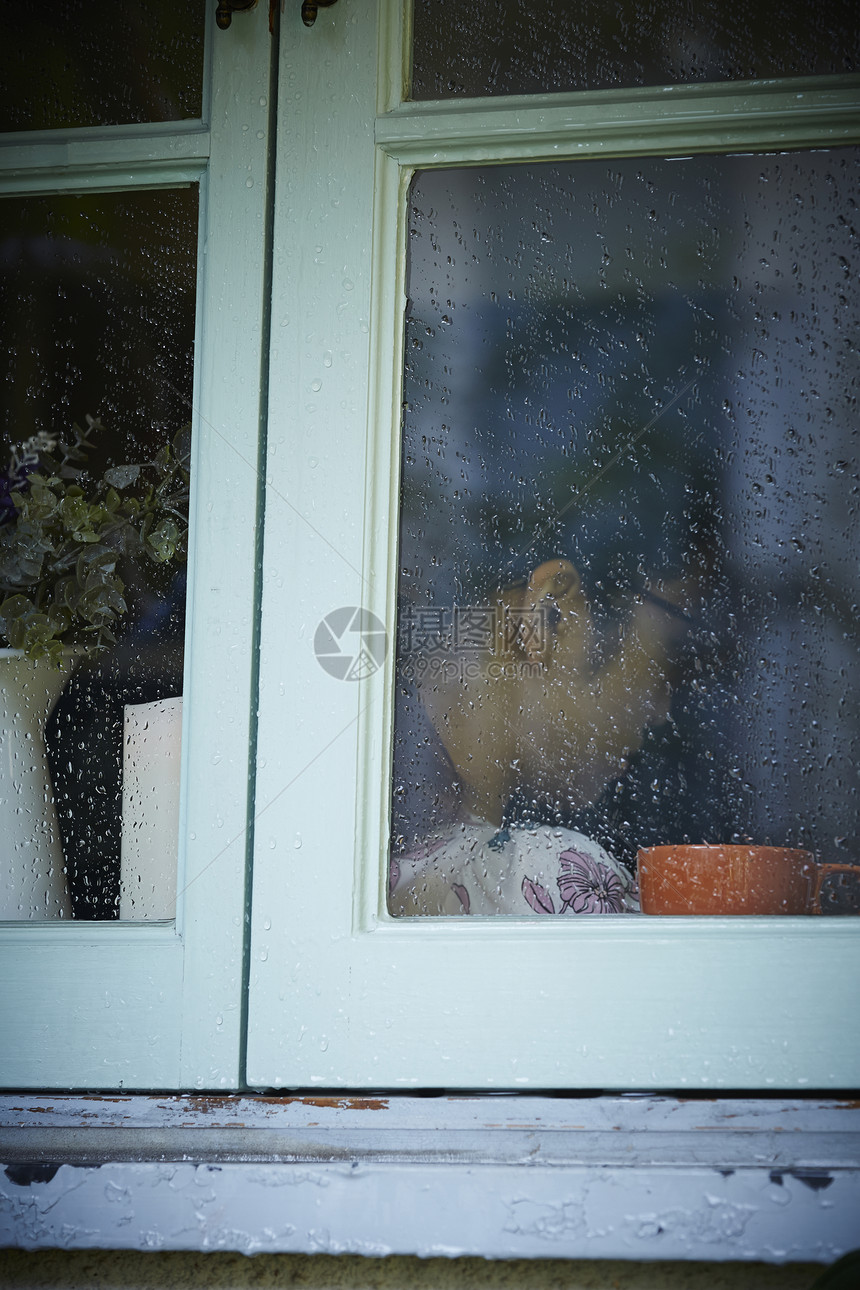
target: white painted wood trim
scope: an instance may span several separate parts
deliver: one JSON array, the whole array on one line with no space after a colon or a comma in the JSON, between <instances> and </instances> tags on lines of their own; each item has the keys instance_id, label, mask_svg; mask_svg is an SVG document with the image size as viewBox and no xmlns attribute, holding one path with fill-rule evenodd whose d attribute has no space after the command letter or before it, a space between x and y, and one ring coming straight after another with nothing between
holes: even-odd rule
<instances>
[{"instance_id":1,"label":"white painted wood trim","mask_svg":"<svg viewBox=\"0 0 860 1290\"><path fill-rule=\"evenodd\" d=\"M376 142L404 165L429 166L571 159L586 155L625 156L644 154L675 156L699 152L801 148L857 142L860 137L860 76L846 76L598 91L573 94L453 100L402 104L376 120Z\"/></svg>"},{"instance_id":2,"label":"white painted wood trim","mask_svg":"<svg viewBox=\"0 0 860 1290\"><path fill-rule=\"evenodd\" d=\"M274 266L269 457L261 663L258 821L253 894L247 1083L253 1087L388 1088L845 1088L860 1077L860 1033L844 1023L844 999L858 979L860 923L849 919L651 919L631 915L595 920L391 920L384 907L388 817L392 668L354 686L325 675L312 654L315 626L336 607L364 605L386 622L393 643L403 283L405 185L424 145L417 135L436 118L448 117L423 154L433 166L463 163L458 141L475 133L468 105L410 105L379 121L374 50L382 66L383 100L391 98L399 0L381 0L378 40L371 7L345 0L310 45L285 23L280 69L295 98L281 124ZM530 100L528 112L551 112L543 126L533 114L524 133L525 156L539 156L566 105ZM744 99L769 100L766 84L717 93L719 128ZM712 86L674 97L688 123L703 114ZM500 139L512 126L510 106L487 101L473 109L496 120ZM616 106L634 147L637 92ZM615 99L610 94L589 105L592 128ZM772 123L756 137L774 139ZM414 126L417 142L401 142Z\"/></svg>"},{"instance_id":3,"label":"white painted wood trim","mask_svg":"<svg viewBox=\"0 0 860 1290\"><path fill-rule=\"evenodd\" d=\"M257 465L263 337L271 37L262 11L215 34L213 8L207 11L207 64L215 83L212 105L216 126L211 135L198 123L71 132L64 140L37 134L25 142L30 171L21 191L73 190L88 183L103 188L171 186L192 176L200 182L196 355L192 404L193 446L183 756L177 920L148 927L111 922L0 928L0 968L5 984L0 1006L0 1079L6 1087L236 1087L240 1077L244 987L244 912L249 805L258 509L262 490Z\"/></svg>"},{"instance_id":4,"label":"white painted wood trim","mask_svg":"<svg viewBox=\"0 0 860 1290\"><path fill-rule=\"evenodd\" d=\"M272 42L264 9L238 16L227 32L214 30L214 10L206 12L212 69L210 90L213 130L199 240L198 346L194 371L192 513L194 546L189 558L183 723L177 925L185 945L182 985L170 1006L177 1008L181 1045L172 1087L236 1087L240 1081L244 1020L245 909L253 767L258 541L264 490L258 459L263 428L264 342L268 313L267 219L270 196L269 142Z\"/></svg>"},{"instance_id":5,"label":"white painted wood trim","mask_svg":"<svg viewBox=\"0 0 860 1290\"><path fill-rule=\"evenodd\" d=\"M151 122L4 132L0 136L0 158L7 164L6 158L18 158L28 166L50 165L53 149L68 148L81 164L88 158L91 165L97 166L104 154L114 158L118 155L137 156L142 151L145 156L170 156L179 148L189 150L188 155L201 156L199 143L193 141L202 134L208 134L208 118L205 112L203 117L177 121ZM206 69L211 61L211 51L207 51Z\"/></svg>"},{"instance_id":6,"label":"white painted wood trim","mask_svg":"<svg viewBox=\"0 0 860 1290\"><path fill-rule=\"evenodd\" d=\"M0 1105L0 1244L16 1247L175 1249L515 1257L801 1261L831 1262L856 1245L860 1179L860 1111L856 1102L835 1100L681 1099L670 1097L400 1097L346 1094L341 1096L84 1098L9 1096Z\"/></svg>"},{"instance_id":7,"label":"white painted wood trim","mask_svg":"<svg viewBox=\"0 0 860 1290\"><path fill-rule=\"evenodd\" d=\"M165 126L122 127L88 130L38 132L32 135L7 135L0 138L0 191L6 195L46 192L95 191L181 184L197 181L205 169L211 146L210 131L201 121Z\"/></svg>"},{"instance_id":8,"label":"white painted wood trim","mask_svg":"<svg viewBox=\"0 0 860 1290\"><path fill-rule=\"evenodd\" d=\"M42 173L24 172L0 174L0 197L47 195L56 193L75 194L123 191L141 191L163 188L182 188L201 181L206 169L206 161L182 161L175 163L159 160L152 163L144 163L139 167L124 162L114 166L106 166L98 172L86 173L76 168L62 168Z\"/></svg>"},{"instance_id":9,"label":"white painted wood trim","mask_svg":"<svg viewBox=\"0 0 860 1290\"><path fill-rule=\"evenodd\" d=\"M371 358L369 383L363 602L385 625L389 649L385 667L359 684L358 744L359 748L359 780L356 803L353 931L368 930L387 918L387 850L391 804L390 779L394 699L393 653L397 627L398 535L397 524L401 459L400 423L403 377L403 354L406 299L406 248L403 234L411 173L378 148L375 159L374 223L371 262Z\"/></svg>"},{"instance_id":10,"label":"white painted wood trim","mask_svg":"<svg viewBox=\"0 0 860 1290\"><path fill-rule=\"evenodd\" d=\"M400 4L387 4L380 10L379 19L378 51L377 114L383 114L399 108L408 95L411 73L412 3Z\"/></svg>"}]
</instances>

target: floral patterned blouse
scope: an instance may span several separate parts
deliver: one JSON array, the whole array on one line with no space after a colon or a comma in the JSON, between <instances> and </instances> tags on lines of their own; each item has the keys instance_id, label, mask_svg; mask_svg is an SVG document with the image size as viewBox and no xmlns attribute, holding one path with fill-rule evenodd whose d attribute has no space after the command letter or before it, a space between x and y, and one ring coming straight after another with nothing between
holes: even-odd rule
<instances>
[{"instance_id":1,"label":"floral patterned blouse","mask_svg":"<svg viewBox=\"0 0 860 1290\"><path fill-rule=\"evenodd\" d=\"M558 915L636 912L640 908L634 878L598 844L572 829L522 825L500 830L484 821L474 820L437 832L419 848L390 862L389 881L389 909L395 915Z\"/></svg>"}]
</instances>

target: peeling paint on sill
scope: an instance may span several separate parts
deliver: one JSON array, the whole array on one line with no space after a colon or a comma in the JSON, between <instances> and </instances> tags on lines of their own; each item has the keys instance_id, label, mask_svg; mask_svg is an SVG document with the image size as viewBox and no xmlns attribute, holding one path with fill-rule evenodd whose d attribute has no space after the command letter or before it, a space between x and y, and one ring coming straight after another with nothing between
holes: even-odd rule
<instances>
[{"instance_id":1,"label":"peeling paint on sill","mask_svg":"<svg viewBox=\"0 0 860 1290\"><path fill-rule=\"evenodd\" d=\"M856 1216L860 1211L860 1107L852 1101L646 1098L438 1097L297 1094L284 1097L229 1096L0 1097L0 1244L23 1247L213 1250L536 1257L798 1261L831 1262L856 1244Z\"/></svg>"}]
</instances>

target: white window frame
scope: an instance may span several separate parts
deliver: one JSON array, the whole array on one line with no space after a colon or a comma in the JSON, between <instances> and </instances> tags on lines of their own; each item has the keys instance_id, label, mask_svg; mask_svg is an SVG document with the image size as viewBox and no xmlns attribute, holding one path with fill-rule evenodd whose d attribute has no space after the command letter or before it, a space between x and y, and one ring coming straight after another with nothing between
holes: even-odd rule
<instances>
[{"instance_id":1,"label":"white window frame","mask_svg":"<svg viewBox=\"0 0 860 1290\"><path fill-rule=\"evenodd\" d=\"M265 533L256 768L247 762L255 731L255 648L259 437L265 307L269 35L259 14L216 34L208 13L207 50L214 94L199 122L6 136L0 157L3 191L20 193L201 184L193 517L179 906L175 924L15 925L1 928L6 1085L19 1087L216 1088L256 1087L673 1088L843 1088L858 1082L860 1038L844 1021L843 995L828 985L855 979L859 928L853 919L584 920L573 925L529 920L391 920L385 909L392 669L354 687L331 681L312 657L313 628L338 604L365 604L394 629L404 256L400 236L409 177L417 166L662 152L821 146L858 140L856 82L838 78L426 104L403 102L406 37L401 0L367 4L342 0L307 34L294 11L284 20L280 53L281 124L276 162ZM521 985L572 977L590 981L574 1009L561 988L535 1008ZM250 946L245 957L246 846L255 840ZM242 1068L247 1002L247 1069Z\"/></svg>"},{"instance_id":2,"label":"white window frame","mask_svg":"<svg viewBox=\"0 0 860 1290\"><path fill-rule=\"evenodd\" d=\"M324 674L312 655L314 628L335 607L361 604L382 619L394 640L406 192L416 167L698 152L780 150L858 142L857 78L816 78L434 103L404 102L406 36L400 0L371 5L342 0L330 20L303 43L286 23L281 52L281 95L289 85L296 111L281 116L277 157L267 508L261 638L257 847L254 861L247 1077L251 1087L670 1088L842 1088L859 1082L860 1032L845 1022L846 992L857 973L860 926L854 919L765 918L537 920L391 919L385 905L393 682L392 667L352 686Z\"/></svg>"},{"instance_id":3,"label":"white window frame","mask_svg":"<svg viewBox=\"0 0 860 1290\"><path fill-rule=\"evenodd\" d=\"M282 133L275 238L260 727L250 973L250 1085L528 1086L789 1086L857 1078L857 1047L843 1016L858 945L855 927L790 920L625 923L622 930L579 927L578 959L610 971L610 987L630 984L606 951L652 956L640 990L663 990L673 1009L709 994L732 956L744 957L722 989L736 1003L760 941L770 956L759 1017L767 1029L753 1055L733 1051L707 1069L682 1051L702 1033L655 1041L645 1060L633 1048L655 1036L628 1009L620 1046L594 1008L585 1020L601 1051L559 1051L563 1017L523 1042L504 999L457 1006L462 941L504 968L494 987L538 965L540 936L522 925L407 927L387 919L383 897L392 676L358 690L327 691L310 649L315 622L338 603L367 603L393 628L403 262L394 248L411 166L593 154L683 146L697 129L702 147L759 147L762 110L788 147L857 140L856 110L844 86L679 87L668 96L690 126L674 141L665 90L460 104L400 105L404 73L398 0L384 0L378 35L371 3L343 0L317 18L315 63L294 12L283 21L281 110L301 103L305 122L350 117L372 92L377 48L382 70L376 120L325 138L321 168L316 128ZM432 1098L318 1095L290 1098L5 1096L0 1107L0 1191L0 1245L444 1254L520 1257L832 1260L852 1245L860 1176L856 1106L832 1101L693 1101L671 1098ZM175 926L2 927L4 1071L18 1087L235 1088L246 1081L241 1069L243 924L253 702L259 373L263 327L266 95L255 78L268 63L266 26L258 14L209 39L216 97L203 121L178 129L87 131L7 141L2 182L19 193L201 180L201 222L190 659L185 738L184 895ZM827 1065L786 1059L780 974L803 948L824 956L819 972L843 972L838 1000L799 984L791 1010L827 1013L799 1042L823 1044ZM712 1018L710 1043L730 1044L737 1029L729 1003ZM307 874L328 878L326 918L316 917ZM318 309L323 298L346 323L335 339ZM694 980L678 983L675 940ZM219 692L228 663L234 688Z\"/></svg>"},{"instance_id":4,"label":"white window frame","mask_svg":"<svg viewBox=\"0 0 860 1290\"><path fill-rule=\"evenodd\" d=\"M272 46L264 16L216 32L213 5L207 4L203 113L198 121L29 132L0 138L0 191L4 195L140 190L198 183L200 191L195 349L191 518L183 730L183 788L176 920L162 923L8 923L0 926L2 1081L6 1087L233 1088L239 1084L244 1016L244 912L252 743L260 434L268 189L269 76Z\"/></svg>"}]
</instances>

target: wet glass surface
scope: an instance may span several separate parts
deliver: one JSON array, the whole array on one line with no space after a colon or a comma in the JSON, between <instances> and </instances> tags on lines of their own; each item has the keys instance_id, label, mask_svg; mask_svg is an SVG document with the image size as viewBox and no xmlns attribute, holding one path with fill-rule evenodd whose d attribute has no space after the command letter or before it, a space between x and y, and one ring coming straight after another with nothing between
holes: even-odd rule
<instances>
[{"instance_id":1,"label":"wet glass surface","mask_svg":"<svg viewBox=\"0 0 860 1290\"><path fill-rule=\"evenodd\" d=\"M859 707L857 672L858 519L856 297L857 151L846 149L808 154L606 161L424 172L415 177L410 199L391 884L394 913L568 913L636 909L631 880L639 847L717 841L807 849L822 863L860 861L856 772ZM859 906L852 875L828 876L821 903L832 912Z\"/></svg>"},{"instance_id":2,"label":"wet glass surface","mask_svg":"<svg viewBox=\"0 0 860 1290\"><path fill-rule=\"evenodd\" d=\"M175 882L176 822L165 845L155 827L170 816L178 786L176 713L156 714L135 733L135 708L181 697L188 503L188 465L196 286L197 188L143 192L14 198L0 202L0 312L2 332L3 418L0 464L0 671L2 682L3 783L0 787L3 918L115 918L120 910L120 870L135 846L163 865L167 853L171 913L154 904L146 873L130 872L123 886L123 917L171 916ZM153 787L143 762L175 765L165 788ZM136 775L136 813L122 803ZM139 751L132 765L123 766L136 739Z\"/></svg>"},{"instance_id":3,"label":"wet glass surface","mask_svg":"<svg viewBox=\"0 0 860 1290\"><path fill-rule=\"evenodd\" d=\"M537 7L526 0L478 0L468 5L449 6L445 0L414 0L412 99L429 100L468 96L529 94L702 81L716 81L857 71L860 52L856 8L845 0L831 0L812 6L792 1L766 7L743 1L708 0L696 4L662 0L634 4L549 0Z\"/></svg>"},{"instance_id":4,"label":"wet glass surface","mask_svg":"<svg viewBox=\"0 0 860 1290\"><path fill-rule=\"evenodd\" d=\"M4 5L3 38L0 44L0 131L13 131L168 121L200 117L202 112L204 6L202 0L157 0L150 4L119 7L108 0L42 0L37 4Z\"/></svg>"}]
</instances>

